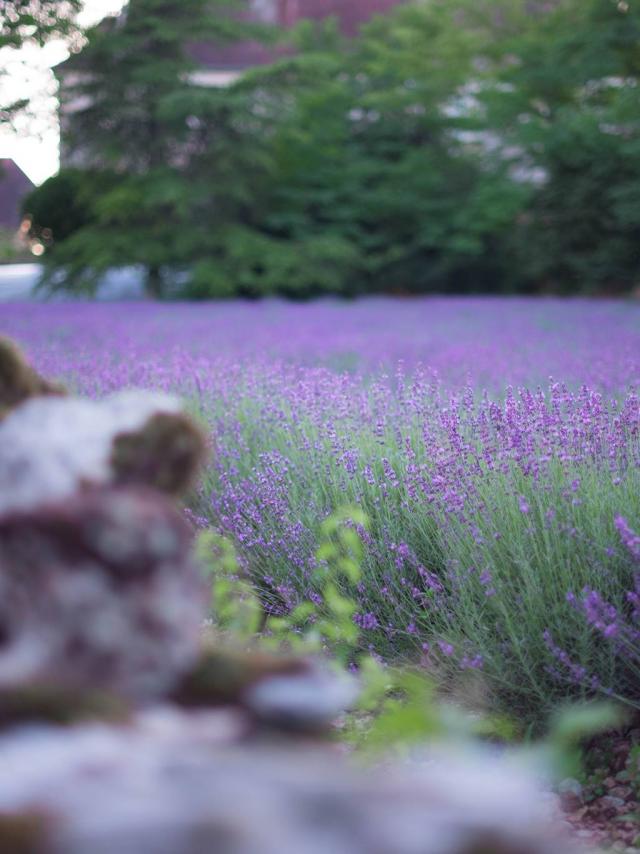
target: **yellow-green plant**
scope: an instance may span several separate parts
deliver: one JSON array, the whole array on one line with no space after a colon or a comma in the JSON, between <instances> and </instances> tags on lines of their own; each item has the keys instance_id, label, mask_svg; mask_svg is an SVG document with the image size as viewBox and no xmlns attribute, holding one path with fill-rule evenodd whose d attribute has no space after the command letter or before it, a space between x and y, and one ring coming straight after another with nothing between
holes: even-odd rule
<instances>
[{"instance_id":1,"label":"yellow-green plant","mask_svg":"<svg viewBox=\"0 0 640 854\"><path fill-rule=\"evenodd\" d=\"M358 746L373 750L403 749L415 743L469 729L468 722L436 702L434 685L427 675L414 670L385 666L378 660L362 650L360 632L353 620L356 605L349 591L360 581L363 546L358 530L367 530L367 516L357 506L342 507L322 522L316 555L317 567L314 579L322 604L304 600L286 616L266 616L256 590L243 574L231 541L211 529L200 535L196 546L197 557L207 570L212 586L212 616L215 627L231 642L261 647L274 651L284 650L302 655L323 654L332 666L340 670L351 669L358 674L361 690L352 716L344 730L344 737Z\"/></svg>"},{"instance_id":2,"label":"yellow-green plant","mask_svg":"<svg viewBox=\"0 0 640 854\"><path fill-rule=\"evenodd\" d=\"M211 579L213 624L231 642L302 655L321 654L338 670L354 669L360 681L360 694L342 732L343 737L356 747L369 751L405 751L414 745L436 739L466 739L474 737L511 741L522 735L513 721L503 716L470 716L454 706L439 701L434 680L415 668L386 666L378 659L363 651L358 627L353 621L356 605L349 592L360 581L363 546L358 530L367 530L369 520L359 508L347 505L325 519L320 527L315 580L322 602L303 601L290 614L280 617L266 616L254 585L243 575L232 541L211 529L203 532L197 540L196 554ZM537 758L553 773L564 777L569 771L575 773L580 761L580 743L596 734L621 724L620 711L608 703L573 704L557 712L546 741L534 745Z\"/></svg>"}]
</instances>

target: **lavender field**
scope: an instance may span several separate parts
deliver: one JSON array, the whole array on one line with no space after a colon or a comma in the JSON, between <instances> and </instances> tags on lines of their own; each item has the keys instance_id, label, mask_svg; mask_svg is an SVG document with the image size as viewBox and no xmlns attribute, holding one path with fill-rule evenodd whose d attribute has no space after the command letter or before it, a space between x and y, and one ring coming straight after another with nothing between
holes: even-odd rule
<instances>
[{"instance_id":1,"label":"lavender field","mask_svg":"<svg viewBox=\"0 0 640 854\"><path fill-rule=\"evenodd\" d=\"M176 390L189 399L210 432L212 451L208 473L187 511L199 526L214 526L230 538L270 610L285 613L304 598L319 599L313 580L320 522L333 511L348 504L363 508L371 524L361 531L366 554L355 619L371 649L386 659L408 656L453 681L471 673L483 682L491 701L536 721L560 698L596 692L640 705L640 305L629 302L502 299L422 299L400 301L373 299L352 303L97 304L93 303L7 304L0 306L0 332L17 338L41 371L95 397L131 385Z\"/></svg>"}]
</instances>

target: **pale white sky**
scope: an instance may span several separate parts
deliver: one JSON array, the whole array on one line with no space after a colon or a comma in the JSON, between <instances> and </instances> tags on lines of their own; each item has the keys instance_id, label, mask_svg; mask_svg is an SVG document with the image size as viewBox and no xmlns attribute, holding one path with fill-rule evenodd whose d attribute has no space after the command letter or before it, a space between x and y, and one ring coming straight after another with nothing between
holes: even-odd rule
<instances>
[{"instance_id":1,"label":"pale white sky","mask_svg":"<svg viewBox=\"0 0 640 854\"><path fill-rule=\"evenodd\" d=\"M59 132L56 117L57 104L55 79L51 67L66 58L68 52L62 42L57 41L40 48L32 46L16 51L7 48L0 50L0 67L9 73L2 76L2 87L0 91L0 103L24 97L33 98L32 103L37 106L37 121L24 124L15 132L5 128L0 131L0 158L11 157L35 183L40 183L59 169ZM126 0L85 0L81 21L84 25L96 22L106 15L119 12Z\"/></svg>"}]
</instances>

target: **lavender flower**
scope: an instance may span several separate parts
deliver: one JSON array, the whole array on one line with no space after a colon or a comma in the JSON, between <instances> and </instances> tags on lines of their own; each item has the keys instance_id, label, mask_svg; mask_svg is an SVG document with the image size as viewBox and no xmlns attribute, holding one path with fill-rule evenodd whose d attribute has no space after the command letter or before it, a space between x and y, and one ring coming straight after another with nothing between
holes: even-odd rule
<instances>
[{"instance_id":1,"label":"lavender flower","mask_svg":"<svg viewBox=\"0 0 640 854\"><path fill-rule=\"evenodd\" d=\"M621 516L616 516L614 523L621 540L626 548L635 560L640 561L640 534L635 533L631 528L625 518Z\"/></svg>"},{"instance_id":2,"label":"lavender flower","mask_svg":"<svg viewBox=\"0 0 640 854\"><path fill-rule=\"evenodd\" d=\"M359 504L370 519L370 528L360 530L362 579L352 593L358 604L356 621L379 652L397 644L408 651L437 650L454 667L481 666L499 687L508 676L524 694L528 680L548 680L530 690L530 697L609 683L611 672L628 681L610 688L627 698L632 693L640 647L634 634L640 625L640 553L638 488L640 467L640 306L598 301L443 299L366 299L345 306L329 300L307 305L231 302L212 305L58 303L0 304L0 328L23 344L41 373L95 398L132 386L177 392L197 402L209 432L210 459L207 473L191 502L190 521L197 527L213 526L234 543L241 573L252 577L268 613L284 614L309 596L322 609L315 587L320 522L343 504ZM579 629L589 669L572 649ZM349 352L350 372L335 369ZM541 643L540 619L550 634Z\"/></svg>"}]
</instances>

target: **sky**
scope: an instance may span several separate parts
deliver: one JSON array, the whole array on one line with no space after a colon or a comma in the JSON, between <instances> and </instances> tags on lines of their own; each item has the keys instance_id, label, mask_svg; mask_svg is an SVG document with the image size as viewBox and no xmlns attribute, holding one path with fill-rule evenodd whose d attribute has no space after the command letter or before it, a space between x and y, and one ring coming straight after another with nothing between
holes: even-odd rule
<instances>
[{"instance_id":1,"label":"sky","mask_svg":"<svg viewBox=\"0 0 640 854\"><path fill-rule=\"evenodd\" d=\"M67 57L68 53L63 42L53 41L43 48L29 46L17 51L5 48L0 51L0 67L9 73L3 76L0 91L0 102L8 102L26 97L31 98L37 118L28 124L23 123L16 132L5 128L0 131L0 158L13 158L20 167L37 185L57 171L59 166L59 132L56 115L57 111L56 84L51 67ZM80 21L84 25L95 23L106 15L118 12L126 0L86 0Z\"/></svg>"}]
</instances>

